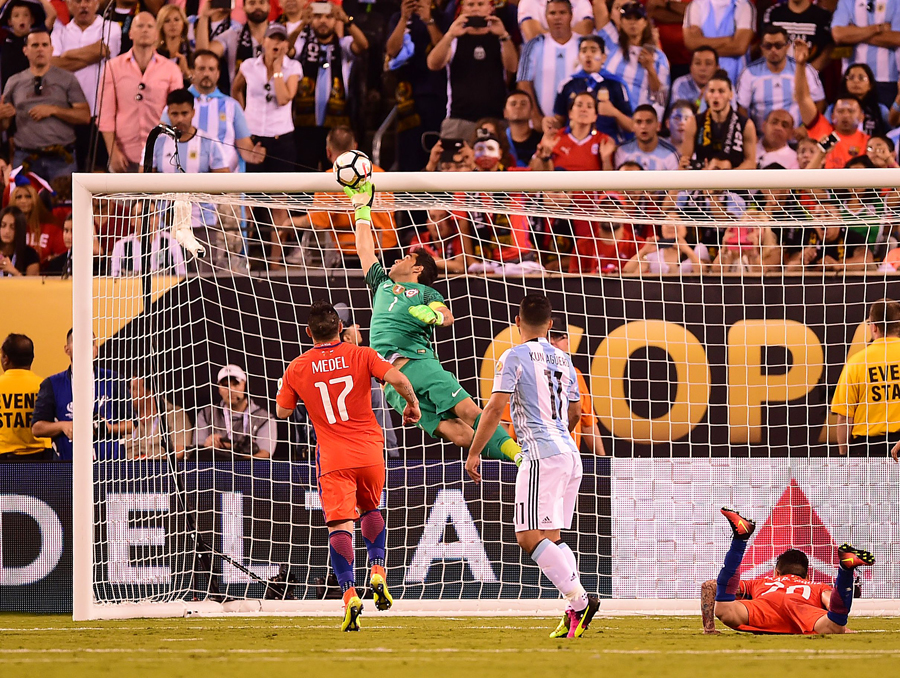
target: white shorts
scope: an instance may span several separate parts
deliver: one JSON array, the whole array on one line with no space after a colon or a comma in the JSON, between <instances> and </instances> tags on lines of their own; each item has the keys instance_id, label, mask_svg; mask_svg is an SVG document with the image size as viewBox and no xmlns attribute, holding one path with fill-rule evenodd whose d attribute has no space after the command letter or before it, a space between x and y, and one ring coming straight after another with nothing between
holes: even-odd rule
<instances>
[{"instance_id":1,"label":"white shorts","mask_svg":"<svg viewBox=\"0 0 900 678\"><path fill-rule=\"evenodd\" d=\"M518 471L516 479L514 514L515 532L521 532L531 530L554 530L571 528L577 498L583 475L583 470L580 455L567 452L540 459L524 461Z\"/></svg>"}]
</instances>

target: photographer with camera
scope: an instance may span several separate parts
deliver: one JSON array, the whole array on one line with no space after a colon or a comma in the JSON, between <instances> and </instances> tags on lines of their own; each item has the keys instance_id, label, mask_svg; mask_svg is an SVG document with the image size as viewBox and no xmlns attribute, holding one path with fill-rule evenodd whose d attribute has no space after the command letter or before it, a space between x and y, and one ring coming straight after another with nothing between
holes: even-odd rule
<instances>
[{"instance_id":1,"label":"photographer with camera","mask_svg":"<svg viewBox=\"0 0 900 678\"><path fill-rule=\"evenodd\" d=\"M807 169L818 169L823 167L827 169L843 168L850 159L865 153L869 136L860 129L864 116L862 108L858 100L851 96L840 97L835 101L832 113L832 123L820 113L811 95L805 67L809 54L809 46L805 41L797 40L794 44L794 56L798 67L795 74L794 95L800 111L801 119L808 131L809 137L819 142L817 151L808 165Z\"/></svg>"},{"instance_id":2,"label":"photographer with camera","mask_svg":"<svg viewBox=\"0 0 900 678\"><path fill-rule=\"evenodd\" d=\"M449 83L449 117L442 122L441 138L470 138L474 131L476 121L485 117L502 118L507 92L507 73L513 74L517 71L518 57L510 36L500 19L493 15L492 0L462 0L460 15L428 55L427 64L429 69L437 71L447 68Z\"/></svg>"},{"instance_id":3,"label":"photographer with camera","mask_svg":"<svg viewBox=\"0 0 900 678\"><path fill-rule=\"evenodd\" d=\"M230 364L220 369L217 376L218 391L221 398L220 405L211 405L201 410L197 418L195 440L203 447L214 451L217 456L245 457L272 458L277 442L277 424L266 409L254 402L248 395L246 372L236 365Z\"/></svg>"}]
</instances>

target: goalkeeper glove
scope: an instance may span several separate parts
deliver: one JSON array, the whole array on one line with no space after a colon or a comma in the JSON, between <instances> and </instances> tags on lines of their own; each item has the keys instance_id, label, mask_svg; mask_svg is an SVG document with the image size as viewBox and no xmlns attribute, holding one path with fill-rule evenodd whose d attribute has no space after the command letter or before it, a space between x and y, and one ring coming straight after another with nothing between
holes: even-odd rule
<instances>
[{"instance_id":1,"label":"goalkeeper glove","mask_svg":"<svg viewBox=\"0 0 900 678\"><path fill-rule=\"evenodd\" d=\"M523 452L520 452L515 455L514 462L517 468L519 468L523 462L524 456Z\"/></svg>"},{"instance_id":2,"label":"goalkeeper glove","mask_svg":"<svg viewBox=\"0 0 900 678\"><path fill-rule=\"evenodd\" d=\"M417 305L409 308L409 312L413 317L427 325L439 325L443 324L444 318L443 314L426 305Z\"/></svg>"},{"instance_id":3,"label":"goalkeeper glove","mask_svg":"<svg viewBox=\"0 0 900 678\"><path fill-rule=\"evenodd\" d=\"M344 191L356 207L355 216L356 220L363 220L371 223L371 207L374 201L374 185L370 179L356 188L344 187Z\"/></svg>"}]
</instances>

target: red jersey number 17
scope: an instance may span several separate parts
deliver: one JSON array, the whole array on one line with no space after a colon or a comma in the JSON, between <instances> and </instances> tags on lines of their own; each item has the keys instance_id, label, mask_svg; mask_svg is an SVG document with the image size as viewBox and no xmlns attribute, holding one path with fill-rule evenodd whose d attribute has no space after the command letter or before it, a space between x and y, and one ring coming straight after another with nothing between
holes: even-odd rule
<instances>
[{"instance_id":1,"label":"red jersey number 17","mask_svg":"<svg viewBox=\"0 0 900 678\"><path fill-rule=\"evenodd\" d=\"M353 377L349 375L332 379L327 382L322 381L313 383L320 392L326 417L329 424L335 424L337 421L334 408L332 404L328 388L328 384L344 384L343 388L336 400L337 411L341 421L349 421L349 415L346 408L346 399L353 387Z\"/></svg>"}]
</instances>

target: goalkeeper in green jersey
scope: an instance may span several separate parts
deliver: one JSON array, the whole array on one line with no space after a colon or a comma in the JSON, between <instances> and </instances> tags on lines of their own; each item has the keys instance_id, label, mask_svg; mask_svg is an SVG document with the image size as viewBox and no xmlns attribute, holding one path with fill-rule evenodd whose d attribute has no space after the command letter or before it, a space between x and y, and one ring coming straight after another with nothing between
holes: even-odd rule
<instances>
[{"instance_id":1,"label":"goalkeeper in green jersey","mask_svg":"<svg viewBox=\"0 0 900 678\"><path fill-rule=\"evenodd\" d=\"M420 250L397 261L386 274L376 257L371 225L370 208L374 199L374 185L370 181L354 189L343 188L357 207L355 233L357 253L373 296L373 310L370 332L370 345L409 379L420 401L421 417L417 425L431 436L440 437L463 448L470 446L482 412L452 374L443 369L435 354L432 343L435 326L449 327L455 321L441 294L431 287L438 274L434 258ZM484 456L488 458L513 460L518 464L521 447L499 426L485 447ZM398 412L403 413L406 401L387 383L384 390L387 401Z\"/></svg>"}]
</instances>

